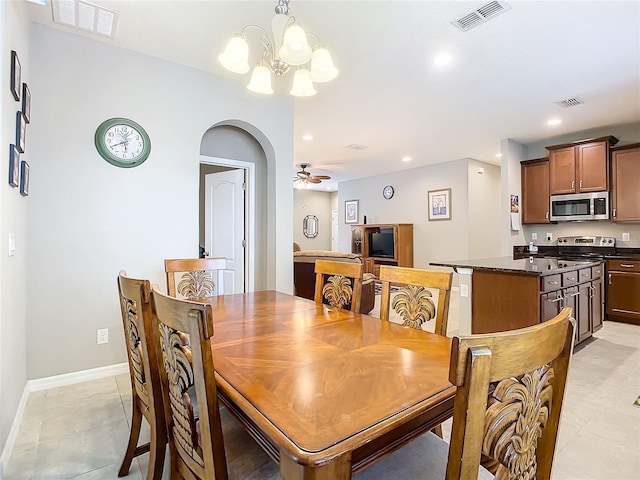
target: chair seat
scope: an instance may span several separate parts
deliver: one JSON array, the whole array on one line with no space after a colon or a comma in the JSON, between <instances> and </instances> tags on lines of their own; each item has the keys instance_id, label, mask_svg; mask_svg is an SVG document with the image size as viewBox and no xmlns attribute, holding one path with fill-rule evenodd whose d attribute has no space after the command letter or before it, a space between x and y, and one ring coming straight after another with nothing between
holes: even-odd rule
<instances>
[{"instance_id":1,"label":"chair seat","mask_svg":"<svg viewBox=\"0 0 640 480\"><path fill-rule=\"evenodd\" d=\"M353 480L378 480L383 479L406 480L444 480L446 472L449 444L431 432L427 432L382 460L355 476ZM494 476L480 465L478 480L493 480Z\"/></svg>"},{"instance_id":2,"label":"chair seat","mask_svg":"<svg viewBox=\"0 0 640 480\"><path fill-rule=\"evenodd\" d=\"M228 470L229 480L280 480L279 467L249 435L240 422L225 408L221 407L221 418Z\"/></svg>"}]
</instances>

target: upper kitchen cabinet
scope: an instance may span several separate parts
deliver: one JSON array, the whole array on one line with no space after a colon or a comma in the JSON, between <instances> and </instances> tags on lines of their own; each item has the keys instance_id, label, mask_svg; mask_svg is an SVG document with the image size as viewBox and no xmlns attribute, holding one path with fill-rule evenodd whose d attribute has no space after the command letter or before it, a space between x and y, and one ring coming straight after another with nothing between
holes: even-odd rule
<instances>
[{"instance_id":1,"label":"upper kitchen cabinet","mask_svg":"<svg viewBox=\"0 0 640 480\"><path fill-rule=\"evenodd\" d=\"M521 162L522 208L523 212L522 221L523 224L542 224L549 223L549 158L530 160Z\"/></svg>"},{"instance_id":2,"label":"upper kitchen cabinet","mask_svg":"<svg viewBox=\"0 0 640 480\"><path fill-rule=\"evenodd\" d=\"M609 183L609 149L618 142L618 138L611 136L595 138L572 143L546 147L549 151L549 195L607 191Z\"/></svg>"},{"instance_id":3,"label":"upper kitchen cabinet","mask_svg":"<svg viewBox=\"0 0 640 480\"><path fill-rule=\"evenodd\" d=\"M612 221L622 222L629 221L640 221L640 143L636 143L611 149L612 188L611 195L611 217Z\"/></svg>"}]
</instances>

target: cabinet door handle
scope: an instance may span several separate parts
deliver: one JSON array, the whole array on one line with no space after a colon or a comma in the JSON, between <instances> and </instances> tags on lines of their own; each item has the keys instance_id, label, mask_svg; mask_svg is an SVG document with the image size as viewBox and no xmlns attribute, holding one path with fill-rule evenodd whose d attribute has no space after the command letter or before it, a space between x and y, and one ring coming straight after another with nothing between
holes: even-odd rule
<instances>
[{"instance_id":1,"label":"cabinet door handle","mask_svg":"<svg viewBox=\"0 0 640 480\"><path fill-rule=\"evenodd\" d=\"M549 219L549 213L547 210L545 217L545 219Z\"/></svg>"},{"instance_id":2,"label":"cabinet door handle","mask_svg":"<svg viewBox=\"0 0 640 480\"><path fill-rule=\"evenodd\" d=\"M588 285L589 291L590 291L589 298L593 298L595 294L595 289L592 285Z\"/></svg>"},{"instance_id":3,"label":"cabinet door handle","mask_svg":"<svg viewBox=\"0 0 640 480\"><path fill-rule=\"evenodd\" d=\"M573 277L567 277L567 280L572 281L573 281L577 278Z\"/></svg>"},{"instance_id":4,"label":"cabinet door handle","mask_svg":"<svg viewBox=\"0 0 640 480\"><path fill-rule=\"evenodd\" d=\"M571 189L574 189L575 187L575 182L576 181L572 180L571 185Z\"/></svg>"},{"instance_id":5,"label":"cabinet door handle","mask_svg":"<svg viewBox=\"0 0 640 480\"><path fill-rule=\"evenodd\" d=\"M558 282L556 281L548 281L548 283L547 281L548 285L558 285Z\"/></svg>"},{"instance_id":6,"label":"cabinet door handle","mask_svg":"<svg viewBox=\"0 0 640 480\"><path fill-rule=\"evenodd\" d=\"M614 208L613 211L613 217L616 218L616 208Z\"/></svg>"},{"instance_id":7,"label":"cabinet door handle","mask_svg":"<svg viewBox=\"0 0 640 480\"><path fill-rule=\"evenodd\" d=\"M553 300L548 300L550 299L546 300L551 303L554 303L564 300L564 297L561 296L557 297L557 298Z\"/></svg>"},{"instance_id":8,"label":"cabinet door handle","mask_svg":"<svg viewBox=\"0 0 640 480\"><path fill-rule=\"evenodd\" d=\"M634 264L620 264L621 267L628 268L634 268Z\"/></svg>"},{"instance_id":9,"label":"cabinet door handle","mask_svg":"<svg viewBox=\"0 0 640 480\"><path fill-rule=\"evenodd\" d=\"M568 295L566 295L566 298L578 296L580 294L579 290L578 292Z\"/></svg>"},{"instance_id":10,"label":"cabinet door handle","mask_svg":"<svg viewBox=\"0 0 640 480\"><path fill-rule=\"evenodd\" d=\"M608 277L608 284L611 285L612 285L612 274L609 274Z\"/></svg>"},{"instance_id":11,"label":"cabinet door handle","mask_svg":"<svg viewBox=\"0 0 640 480\"><path fill-rule=\"evenodd\" d=\"M579 183L579 188L582 189L583 183L583 182L581 179Z\"/></svg>"}]
</instances>

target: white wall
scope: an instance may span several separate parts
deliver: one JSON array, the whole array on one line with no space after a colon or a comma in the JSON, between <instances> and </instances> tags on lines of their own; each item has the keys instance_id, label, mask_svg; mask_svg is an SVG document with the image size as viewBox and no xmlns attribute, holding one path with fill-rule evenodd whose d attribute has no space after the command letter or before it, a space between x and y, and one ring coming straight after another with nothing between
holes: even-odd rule
<instances>
[{"instance_id":1,"label":"white wall","mask_svg":"<svg viewBox=\"0 0 640 480\"><path fill-rule=\"evenodd\" d=\"M331 214L332 196L330 192L326 192L301 189L294 189L293 226L293 240L299 244L302 250L331 250ZM315 215L319 220L318 235L314 238L308 238L303 235L303 218L308 215Z\"/></svg>"},{"instance_id":2,"label":"white wall","mask_svg":"<svg viewBox=\"0 0 640 480\"><path fill-rule=\"evenodd\" d=\"M522 144L511 139L503 139L500 144L500 150L502 154L501 163L501 226L500 230L501 234L501 256L512 256L513 245L520 245L524 244L525 236L521 225L519 230L511 230L510 205L510 195L518 195L520 205L522 201L521 186L521 169L520 162L527 159L526 147Z\"/></svg>"},{"instance_id":3,"label":"white wall","mask_svg":"<svg viewBox=\"0 0 640 480\"><path fill-rule=\"evenodd\" d=\"M500 214L501 202L500 190L501 186L501 167L474 160L468 160L468 183L469 197L468 206L469 210L468 221L469 225L468 240L468 258L487 258L500 256L501 251L498 233L500 229L501 218ZM483 173L478 173L478 169L482 169Z\"/></svg>"},{"instance_id":4,"label":"white wall","mask_svg":"<svg viewBox=\"0 0 640 480\"><path fill-rule=\"evenodd\" d=\"M0 139L2 174L0 184L0 405L0 452L4 449L11 426L27 379L26 352L27 321L26 316L27 291L25 269L26 260L32 248L27 237L27 207L32 197L21 197L18 188L11 187L8 183L9 155L9 144L15 144L16 112L21 110L21 103L15 101L10 92L10 78L11 50L16 50L20 59L22 81L27 83L32 90L33 75L30 67L29 20L26 2L5 2L0 2L0 46L1 58L0 71L1 85L0 96L2 120L0 130ZM27 125L26 150L21 159L33 163L33 152L31 142L32 127ZM17 248L14 256L7 257L9 233L15 235Z\"/></svg>"},{"instance_id":5,"label":"white wall","mask_svg":"<svg viewBox=\"0 0 640 480\"><path fill-rule=\"evenodd\" d=\"M499 168L473 160L464 159L404 170L393 173L339 183L339 194L340 251L350 251L351 226L344 223L344 201L359 199L359 222L363 222L363 216L367 215L367 223L414 223L414 267L427 268L430 262L439 261L467 259L472 252L487 256L496 256L499 251L499 229L487 227L499 223L499 209L493 208L499 201L499 183L495 183L499 175ZM451 203L452 221L427 221L427 191L451 187ZM469 170L482 165L490 173L482 178L473 177L471 192L479 198L469 198ZM477 212L468 206L477 201L488 223L486 227L475 216ZM382 195L383 186L391 184L395 191L393 198L387 201ZM470 239L482 241L487 248L477 249L470 247ZM493 199L486 198L493 194Z\"/></svg>"},{"instance_id":6,"label":"white wall","mask_svg":"<svg viewBox=\"0 0 640 480\"><path fill-rule=\"evenodd\" d=\"M265 149L268 162L268 198L278 208L269 209L268 223L273 236L269 240L269 287L290 293L292 286L292 200L291 183L293 112L289 96L255 97L243 85L209 74L34 24L32 28L32 115L35 120L26 140L33 159L28 215L30 255L28 259L28 378L36 378L126 361L115 279L122 267L132 276L148 278L164 287L163 258L197 255L200 142L204 133L213 125L233 119L255 126L255 132L250 132ZM150 135L152 145L150 158L138 168L120 170L99 157L92 142L95 130L102 121L115 116L129 117L142 125ZM96 346L96 328L110 328L110 344Z\"/></svg>"}]
</instances>

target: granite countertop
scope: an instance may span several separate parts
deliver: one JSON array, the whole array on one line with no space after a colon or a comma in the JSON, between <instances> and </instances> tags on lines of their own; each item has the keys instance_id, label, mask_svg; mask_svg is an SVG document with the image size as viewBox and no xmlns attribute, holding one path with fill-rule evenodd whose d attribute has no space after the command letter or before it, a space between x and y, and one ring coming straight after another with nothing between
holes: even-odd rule
<instances>
[{"instance_id":1,"label":"granite countertop","mask_svg":"<svg viewBox=\"0 0 640 480\"><path fill-rule=\"evenodd\" d=\"M532 255L535 257L545 257L547 256L558 257L558 248L554 245L539 245L537 252L530 254L528 245L521 246L514 246L513 251L514 257L524 258ZM640 260L640 248L634 247L623 247L617 246L610 249L606 249L607 253L602 255L606 259L623 259ZM570 252L566 252L565 256L569 257L573 254Z\"/></svg>"},{"instance_id":2,"label":"granite countertop","mask_svg":"<svg viewBox=\"0 0 640 480\"><path fill-rule=\"evenodd\" d=\"M600 260L588 261L568 261L555 258L544 258L536 257L517 259L510 257L495 257L491 258L436 262L430 262L430 265L437 266L443 266L457 268L469 268L474 270L478 270L511 273L521 275L525 275L544 276L584 268L588 268L599 264Z\"/></svg>"}]
</instances>

